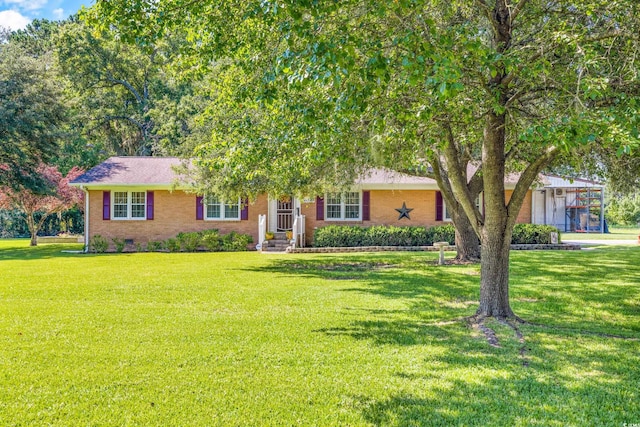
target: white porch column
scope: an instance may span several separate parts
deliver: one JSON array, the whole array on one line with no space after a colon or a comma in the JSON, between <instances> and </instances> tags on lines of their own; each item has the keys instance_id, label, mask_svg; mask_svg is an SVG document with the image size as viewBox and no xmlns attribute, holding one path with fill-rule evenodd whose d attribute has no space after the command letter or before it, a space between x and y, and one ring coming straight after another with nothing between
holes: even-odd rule
<instances>
[{"instance_id":1,"label":"white porch column","mask_svg":"<svg viewBox=\"0 0 640 427\"><path fill-rule=\"evenodd\" d=\"M262 243L266 240L266 235L267 215L261 214L260 214L258 218L259 218L259 223L258 242L256 246L257 251L262 249Z\"/></svg>"}]
</instances>

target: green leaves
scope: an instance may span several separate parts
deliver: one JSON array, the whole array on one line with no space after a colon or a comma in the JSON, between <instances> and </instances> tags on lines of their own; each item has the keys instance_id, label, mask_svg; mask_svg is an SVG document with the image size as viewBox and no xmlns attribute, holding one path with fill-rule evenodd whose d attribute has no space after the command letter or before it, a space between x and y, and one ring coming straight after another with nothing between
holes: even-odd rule
<instances>
[{"instance_id":1,"label":"green leaves","mask_svg":"<svg viewBox=\"0 0 640 427\"><path fill-rule=\"evenodd\" d=\"M46 185L35 171L41 161L53 159L57 153L58 141L62 136L61 128L66 117L66 111L60 87L55 78L50 52L46 51L46 44L30 44L31 38L22 33L16 40L0 43L0 186L31 189L42 191Z\"/></svg>"},{"instance_id":2,"label":"green leaves","mask_svg":"<svg viewBox=\"0 0 640 427\"><path fill-rule=\"evenodd\" d=\"M513 168L521 170L538 159L552 146L561 146L568 152L587 145L608 144L633 147L638 138L638 71L632 60L638 52L637 4L630 0L611 2L587 0L575 4L524 2L522 11L501 26L477 3L436 1L326 2L307 1L261 2L163 0L150 2L118 0L98 3L92 12L102 25L113 25L125 37L145 37L172 32L183 32L192 44L180 61L191 69L219 72L221 57L237 66L224 77L241 83L212 79L217 95L211 98L210 121L199 137L212 133L208 155L223 156L225 168L253 169L251 185L277 185L276 175L288 186L296 183L292 170L297 172L305 186L312 180L305 168L329 174L336 179L349 175L328 172L343 160L348 168L382 162L421 163L426 152L440 152L453 140L463 159L479 159L489 115L503 120L501 161L514 162ZM300 161L291 168L288 156ZM276 167L288 169L278 173Z\"/></svg>"}]
</instances>

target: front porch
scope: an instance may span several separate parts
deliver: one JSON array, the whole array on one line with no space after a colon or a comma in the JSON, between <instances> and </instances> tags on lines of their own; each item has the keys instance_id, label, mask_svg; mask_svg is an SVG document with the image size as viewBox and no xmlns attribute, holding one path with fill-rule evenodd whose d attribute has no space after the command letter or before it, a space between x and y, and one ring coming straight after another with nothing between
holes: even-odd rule
<instances>
[{"instance_id":1,"label":"front porch","mask_svg":"<svg viewBox=\"0 0 640 427\"><path fill-rule=\"evenodd\" d=\"M269 199L267 214L260 214L258 222L258 242L256 246L256 250L279 252L283 252L290 248L299 248L305 246L306 232L305 233L306 221L306 216L301 214L301 207L300 200L292 196L287 196L277 199Z\"/></svg>"}]
</instances>

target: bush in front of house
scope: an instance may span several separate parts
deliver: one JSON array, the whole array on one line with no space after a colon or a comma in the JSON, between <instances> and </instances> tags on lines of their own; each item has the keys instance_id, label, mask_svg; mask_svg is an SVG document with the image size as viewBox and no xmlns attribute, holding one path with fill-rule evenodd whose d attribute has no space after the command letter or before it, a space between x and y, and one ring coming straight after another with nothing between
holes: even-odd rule
<instances>
[{"instance_id":1,"label":"bush in front of house","mask_svg":"<svg viewBox=\"0 0 640 427\"><path fill-rule=\"evenodd\" d=\"M551 233L558 233L558 243L560 243L560 231L555 227L549 225L529 224L516 224L513 231L512 244L551 244Z\"/></svg>"},{"instance_id":2,"label":"bush in front of house","mask_svg":"<svg viewBox=\"0 0 640 427\"><path fill-rule=\"evenodd\" d=\"M427 227L407 226L403 227L393 226L377 226L365 227L332 225L315 230L313 246L318 247L351 247L374 246L431 246L435 242L446 241L453 245L455 241L455 227L451 224ZM552 226L531 224L517 224L514 229L512 241L513 244L551 244L551 233L556 232L560 236L558 229Z\"/></svg>"},{"instance_id":3,"label":"bush in front of house","mask_svg":"<svg viewBox=\"0 0 640 427\"><path fill-rule=\"evenodd\" d=\"M112 241L115 247L115 249L117 253L121 253L123 252L126 245L126 243L124 239L120 238L112 238Z\"/></svg>"},{"instance_id":4,"label":"bush in front of house","mask_svg":"<svg viewBox=\"0 0 640 427\"><path fill-rule=\"evenodd\" d=\"M415 226L400 227L396 226L376 226L366 227L333 225L317 229L314 234L314 247L347 247L370 246L428 246L437 241L443 241L454 242L455 230L452 225L436 226L430 228Z\"/></svg>"},{"instance_id":5,"label":"bush in front of house","mask_svg":"<svg viewBox=\"0 0 640 427\"><path fill-rule=\"evenodd\" d=\"M247 234L240 234L233 231L225 235L221 236L221 251L227 252L246 251L249 244L253 242L253 240L251 236Z\"/></svg>"},{"instance_id":6,"label":"bush in front of house","mask_svg":"<svg viewBox=\"0 0 640 427\"><path fill-rule=\"evenodd\" d=\"M220 251L221 245L221 237L217 229L211 229L205 230L200 232L201 238L201 244L206 250L214 252L216 251Z\"/></svg>"},{"instance_id":7,"label":"bush in front of house","mask_svg":"<svg viewBox=\"0 0 640 427\"><path fill-rule=\"evenodd\" d=\"M182 251L189 252L196 252L201 245L201 237L200 233L196 232L182 232L175 235L178 242Z\"/></svg>"},{"instance_id":8,"label":"bush in front of house","mask_svg":"<svg viewBox=\"0 0 640 427\"><path fill-rule=\"evenodd\" d=\"M166 239L165 244L166 248L171 252L177 252L181 251L188 252L194 252L198 250L232 252L248 250L248 245L254 241L250 235L238 233L234 231L224 235L220 234L217 229L211 229L197 232L184 232L180 233L174 238Z\"/></svg>"},{"instance_id":9,"label":"bush in front of house","mask_svg":"<svg viewBox=\"0 0 640 427\"><path fill-rule=\"evenodd\" d=\"M436 242L447 242L452 245L455 244L455 227L451 224L446 224L448 225L435 226L428 229L431 234L432 241L428 244L431 245Z\"/></svg>"},{"instance_id":10,"label":"bush in front of house","mask_svg":"<svg viewBox=\"0 0 640 427\"><path fill-rule=\"evenodd\" d=\"M97 253L103 253L107 251L109 247L109 243L106 238L98 234L92 236L89 242L89 248L90 252Z\"/></svg>"},{"instance_id":11,"label":"bush in front of house","mask_svg":"<svg viewBox=\"0 0 640 427\"><path fill-rule=\"evenodd\" d=\"M179 252L181 248L180 242L175 238L170 238L165 241L165 245L166 247L169 252Z\"/></svg>"}]
</instances>

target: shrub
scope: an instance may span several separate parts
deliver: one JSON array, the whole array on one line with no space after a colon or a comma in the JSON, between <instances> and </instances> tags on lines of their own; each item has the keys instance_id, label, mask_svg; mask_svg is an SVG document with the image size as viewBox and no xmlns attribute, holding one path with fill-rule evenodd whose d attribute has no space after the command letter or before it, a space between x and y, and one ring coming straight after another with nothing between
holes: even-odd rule
<instances>
[{"instance_id":1,"label":"shrub","mask_svg":"<svg viewBox=\"0 0 640 427\"><path fill-rule=\"evenodd\" d=\"M126 244L124 239L115 237L111 239L115 247L116 252L121 253L122 253L124 249Z\"/></svg>"},{"instance_id":2,"label":"shrub","mask_svg":"<svg viewBox=\"0 0 640 427\"><path fill-rule=\"evenodd\" d=\"M347 226L337 226L333 225L318 229L314 234L314 246L319 247L345 247L368 246L421 246L430 245L434 242L432 229L441 229L450 232L449 226L428 228L416 226L399 227L395 226L373 226L369 227ZM444 235L444 231L435 234Z\"/></svg>"},{"instance_id":3,"label":"shrub","mask_svg":"<svg viewBox=\"0 0 640 427\"><path fill-rule=\"evenodd\" d=\"M430 228L429 230L432 235L432 240L430 244L433 244L433 242L440 242L445 241L451 244L455 244L455 228L451 223L446 225L436 226Z\"/></svg>"},{"instance_id":4,"label":"shrub","mask_svg":"<svg viewBox=\"0 0 640 427\"><path fill-rule=\"evenodd\" d=\"M558 242L560 242L560 233L557 228L549 225L527 224L516 224L513 231L512 244L551 244L551 233L553 232L558 233Z\"/></svg>"},{"instance_id":5,"label":"shrub","mask_svg":"<svg viewBox=\"0 0 640 427\"><path fill-rule=\"evenodd\" d=\"M181 250L188 252L193 252L202 247L206 248L209 251L225 251L229 252L236 251L244 251L248 250L247 246L253 242L252 237L247 234L241 234L233 231L225 235L220 235L218 229L211 229L198 232L186 232L180 233L174 238L170 238L165 241L164 246L171 252L178 252ZM149 242L148 246L148 250L158 250L163 247L156 248L155 243L153 246L154 249L150 249L153 242ZM163 242L156 242L160 244Z\"/></svg>"},{"instance_id":6,"label":"shrub","mask_svg":"<svg viewBox=\"0 0 640 427\"><path fill-rule=\"evenodd\" d=\"M317 229L314 234L314 247L347 247L370 246L429 246L436 242L444 241L455 244L455 227L451 224L427 228L415 226L400 227L394 226L376 226L366 227L333 225ZM526 224L517 224L514 229L512 244L542 244L551 242L550 232L559 232L555 227L542 225Z\"/></svg>"},{"instance_id":7,"label":"shrub","mask_svg":"<svg viewBox=\"0 0 640 427\"><path fill-rule=\"evenodd\" d=\"M161 250L164 249L164 242L160 241L148 241L146 249L150 252L156 252Z\"/></svg>"},{"instance_id":8,"label":"shrub","mask_svg":"<svg viewBox=\"0 0 640 427\"><path fill-rule=\"evenodd\" d=\"M200 247L201 243L201 234L197 232L181 232L176 237L182 250L188 252L194 252Z\"/></svg>"},{"instance_id":9,"label":"shrub","mask_svg":"<svg viewBox=\"0 0 640 427\"><path fill-rule=\"evenodd\" d=\"M107 239L98 234L96 234L90 239L89 244L89 248L91 252L96 253L102 253L106 252L109 246Z\"/></svg>"},{"instance_id":10,"label":"shrub","mask_svg":"<svg viewBox=\"0 0 640 427\"><path fill-rule=\"evenodd\" d=\"M222 251L228 252L241 251L246 251L248 244L252 243L253 241L251 236L246 234L240 234L233 231L228 234L222 236L222 241L221 243Z\"/></svg>"},{"instance_id":11,"label":"shrub","mask_svg":"<svg viewBox=\"0 0 640 427\"><path fill-rule=\"evenodd\" d=\"M144 250L142 243L138 242L135 244L135 248L136 252L143 252Z\"/></svg>"},{"instance_id":12,"label":"shrub","mask_svg":"<svg viewBox=\"0 0 640 427\"><path fill-rule=\"evenodd\" d=\"M165 245L166 243L166 248L171 252L179 252L181 247L180 242L175 238L170 238L166 240Z\"/></svg>"},{"instance_id":13,"label":"shrub","mask_svg":"<svg viewBox=\"0 0 640 427\"><path fill-rule=\"evenodd\" d=\"M221 247L221 237L217 229L206 230L201 232L201 244L209 251L220 251Z\"/></svg>"}]
</instances>

